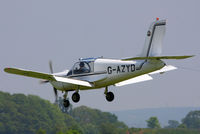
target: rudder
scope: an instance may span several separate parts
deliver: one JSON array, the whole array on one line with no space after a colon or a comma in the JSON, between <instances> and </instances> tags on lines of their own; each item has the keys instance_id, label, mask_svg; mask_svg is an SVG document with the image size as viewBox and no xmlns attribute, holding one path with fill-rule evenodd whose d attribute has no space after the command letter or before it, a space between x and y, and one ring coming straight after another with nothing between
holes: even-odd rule
<instances>
[{"instance_id":1,"label":"rudder","mask_svg":"<svg viewBox=\"0 0 200 134\"><path fill-rule=\"evenodd\" d=\"M163 39L165 34L166 24L166 20L158 20L154 22L150 25L150 26L146 36L144 47L142 52L141 57L147 57L160 56L160 55L162 51L162 47Z\"/></svg>"}]
</instances>

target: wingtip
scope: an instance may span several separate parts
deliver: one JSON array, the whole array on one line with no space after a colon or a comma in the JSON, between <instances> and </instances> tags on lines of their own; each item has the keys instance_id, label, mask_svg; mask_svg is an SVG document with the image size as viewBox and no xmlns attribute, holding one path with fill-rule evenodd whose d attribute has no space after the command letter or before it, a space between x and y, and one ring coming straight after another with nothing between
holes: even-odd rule
<instances>
[{"instance_id":1,"label":"wingtip","mask_svg":"<svg viewBox=\"0 0 200 134\"><path fill-rule=\"evenodd\" d=\"M187 55L186 58L191 58L195 56L196 55Z\"/></svg>"},{"instance_id":2,"label":"wingtip","mask_svg":"<svg viewBox=\"0 0 200 134\"><path fill-rule=\"evenodd\" d=\"M4 72L9 72L7 71L11 68L4 68Z\"/></svg>"}]
</instances>

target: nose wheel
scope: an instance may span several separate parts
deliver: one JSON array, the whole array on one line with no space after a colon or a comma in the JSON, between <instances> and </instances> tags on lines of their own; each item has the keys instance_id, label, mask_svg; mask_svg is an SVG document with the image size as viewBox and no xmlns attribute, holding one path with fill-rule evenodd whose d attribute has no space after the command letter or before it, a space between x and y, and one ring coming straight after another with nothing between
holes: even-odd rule
<instances>
[{"instance_id":1,"label":"nose wheel","mask_svg":"<svg viewBox=\"0 0 200 134\"><path fill-rule=\"evenodd\" d=\"M63 103L64 107L69 107L70 103L69 100L65 99L64 98Z\"/></svg>"},{"instance_id":2,"label":"nose wheel","mask_svg":"<svg viewBox=\"0 0 200 134\"><path fill-rule=\"evenodd\" d=\"M65 108L69 107L70 105L70 103L68 99L67 98L68 93L67 90L63 96L64 100L63 98L63 104Z\"/></svg>"}]
</instances>

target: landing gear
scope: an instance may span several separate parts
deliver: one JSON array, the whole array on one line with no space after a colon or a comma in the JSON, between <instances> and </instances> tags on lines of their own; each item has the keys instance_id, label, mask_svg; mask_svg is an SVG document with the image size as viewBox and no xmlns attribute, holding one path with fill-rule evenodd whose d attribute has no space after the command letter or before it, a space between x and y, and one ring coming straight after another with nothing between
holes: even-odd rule
<instances>
[{"instance_id":1,"label":"landing gear","mask_svg":"<svg viewBox=\"0 0 200 134\"><path fill-rule=\"evenodd\" d=\"M70 103L69 100L65 99L63 100L63 104L65 108L69 107Z\"/></svg>"},{"instance_id":2,"label":"landing gear","mask_svg":"<svg viewBox=\"0 0 200 134\"><path fill-rule=\"evenodd\" d=\"M73 102L77 103L78 101L79 103L80 97L80 96L78 92L74 92L76 93L73 93L72 98Z\"/></svg>"},{"instance_id":3,"label":"landing gear","mask_svg":"<svg viewBox=\"0 0 200 134\"><path fill-rule=\"evenodd\" d=\"M65 91L65 94L63 96L63 104L65 108L69 107L70 105L70 103L68 99L67 100L68 91ZM73 92L72 98L73 102L77 103L78 101L79 103L80 97L80 96L78 92L80 90L77 90L74 94Z\"/></svg>"},{"instance_id":4,"label":"landing gear","mask_svg":"<svg viewBox=\"0 0 200 134\"><path fill-rule=\"evenodd\" d=\"M106 99L106 100L110 102L114 100L114 94L112 92L108 92L108 87L106 87L105 90L104 95L105 93Z\"/></svg>"},{"instance_id":5,"label":"landing gear","mask_svg":"<svg viewBox=\"0 0 200 134\"><path fill-rule=\"evenodd\" d=\"M105 92L104 92L106 100L109 102L113 101L114 100L114 96L113 92L108 92L108 87L105 87ZM78 92L79 92L79 88L73 93L71 99L72 97L72 101L76 103L80 101L80 96ZM69 107L70 105L70 103L68 99L67 98L68 91L65 91L65 94L63 96L63 104L65 108Z\"/></svg>"},{"instance_id":6,"label":"landing gear","mask_svg":"<svg viewBox=\"0 0 200 134\"><path fill-rule=\"evenodd\" d=\"M67 90L63 96L64 100L63 98L63 104L65 108L66 106L66 108L70 106L70 103L68 99L67 98L68 91L67 93Z\"/></svg>"},{"instance_id":7,"label":"landing gear","mask_svg":"<svg viewBox=\"0 0 200 134\"><path fill-rule=\"evenodd\" d=\"M106 100L110 102L114 100L114 94L112 92L108 92L106 95Z\"/></svg>"}]
</instances>

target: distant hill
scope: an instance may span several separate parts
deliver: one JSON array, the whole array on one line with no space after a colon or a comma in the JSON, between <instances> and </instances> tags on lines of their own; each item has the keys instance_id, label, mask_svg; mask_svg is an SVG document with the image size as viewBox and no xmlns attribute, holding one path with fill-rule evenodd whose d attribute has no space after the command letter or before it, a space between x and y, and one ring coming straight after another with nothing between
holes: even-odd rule
<instances>
[{"instance_id":1,"label":"distant hill","mask_svg":"<svg viewBox=\"0 0 200 134\"><path fill-rule=\"evenodd\" d=\"M144 109L132 110L120 111L116 111L112 112L112 113L116 114L119 120L124 122L130 127L145 128L146 126L146 121L149 117L154 116L158 117L159 121L163 127L167 125L168 125L168 120L176 120L180 122L181 122L181 118L182 120L186 115L189 112L193 110L200 110L200 108L194 107L176 107L172 108L152 108Z\"/></svg>"},{"instance_id":2,"label":"distant hill","mask_svg":"<svg viewBox=\"0 0 200 134\"><path fill-rule=\"evenodd\" d=\"M15 94L11 95L8 93L0 92L0 134L31 134L40 133L55 134L59 132L59 134L70 132L66 134L101 134L105 133L114 134L118 134L125 133L128 128L124 123L118 121L117 117L110 113L106 112L102 112L99 110L90 108L83 106L72 109L69 113L71 114L62 113L58 106L50 103L49 101L42 99L37 96L31 95L26 96L22 94Z\"/></svg>"}]
</instances>

